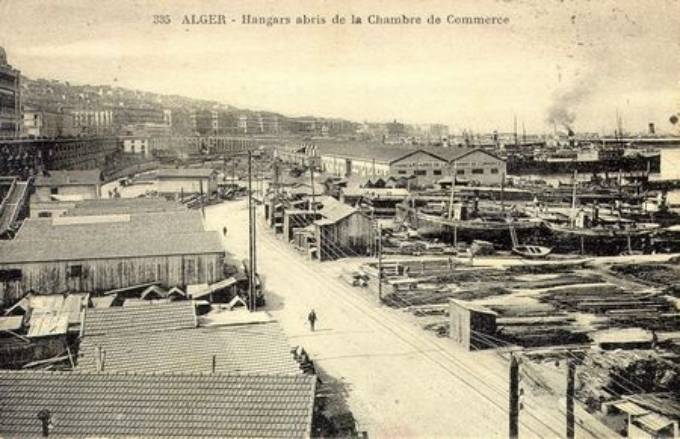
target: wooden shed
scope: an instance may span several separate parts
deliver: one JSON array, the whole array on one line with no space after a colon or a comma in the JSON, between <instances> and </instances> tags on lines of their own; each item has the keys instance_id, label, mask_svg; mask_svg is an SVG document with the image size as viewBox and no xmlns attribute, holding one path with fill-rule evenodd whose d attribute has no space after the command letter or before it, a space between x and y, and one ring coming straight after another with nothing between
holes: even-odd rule
<instances>
[{"instance_id":1,"label":"wooden shed","mask_svg":"<svg viewBox=\"0 0 680 439\"><path fill-rule=\"evenodd\" d=\"M67 238L33 240L25 239L0 242L0 299L11 302L17 300L30 290L40 294L74 291L96 292L156 281L167 287L199 283L213 283L223 278L224 252L218 232L199 232L168 234L162 232L158 233L118 233L83 236L79 239Z\"/></svg>"},{"instance_id":2,"label":"wooden shed","mask_svg":"<svg viewBox=\"0 0 680 439\"><path fill-rule=\"evenodd\" d=\"M318 256L321 261L353 256L365 256L371 248L373 240L373 227L372 220L362 212L329 196L317 197L318 211L322 218L314 222L315 228L315 239L318 250Z\"/></svg>"},{"instance_id":3,"label":"wooden shed","mask_svg":"<svg viewBox=\"0 0 680 439\"><path fill-rule=\"evenodd\" d=\"M101 195L101 172L97 169L91 170L56 170L50 171L46 174L37 176L34 181L36 201L67 200L98 199Z\"/></svg>"},{"instance_id":4,"label":"wooden shed","mask_svg":"<svg viewBox=\"0 0 680 439\"><path fill-rule=\"evenodd\" d=\"M467 350L485 349L491 346L490 339L485 336L493 336L496 331L496 323L497 313L485 307L467 302L454 299L450 301L449 311L450 319L450 338Z\"/></svg>"}]
</instances>

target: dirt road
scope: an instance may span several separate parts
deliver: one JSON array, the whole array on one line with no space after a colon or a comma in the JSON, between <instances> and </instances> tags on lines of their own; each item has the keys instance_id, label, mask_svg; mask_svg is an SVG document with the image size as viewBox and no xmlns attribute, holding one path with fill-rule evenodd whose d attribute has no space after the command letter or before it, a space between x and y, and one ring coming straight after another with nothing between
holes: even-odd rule
<instances>
[{"instance_id":1,"label":"dirt road","mask_svg":"<svg viewBox=\"0 0 680 439\"><path fill-rule=\"evenodd\" d=\"M508 426L507 362L493 352L470 353L461 351L447 339L439 339L415 326L398 311L381 306L360 291L341 282L331 264L308 261L260 225L258 232L258 266L269 292L267 308L280 323L294 345L301 344L324 371L348 385L348 404L362 427L372 437L507 437ZM206 210L208 228L220 231L225 224L229 230L224 244L228 251L240 258L248 257L247 212L245 201L237 201L210 207ZM564 416L558 403L551 407L526 397L521 415L520 436L525 437L564 437ZM315 308L318 319L316 331L312 333L306 323L306 315L311 308ZM579 429L576 436L590 437L587 433Z\"/></svg>"}]
</instances>

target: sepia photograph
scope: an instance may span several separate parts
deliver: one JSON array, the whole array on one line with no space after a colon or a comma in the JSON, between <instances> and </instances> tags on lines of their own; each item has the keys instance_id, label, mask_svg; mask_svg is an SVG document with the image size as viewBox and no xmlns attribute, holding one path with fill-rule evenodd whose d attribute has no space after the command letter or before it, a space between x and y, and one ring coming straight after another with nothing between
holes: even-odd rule
<instances>
[{"instance_id":1,"label":"sepia photograph","mask_svg":"<svg viewBox=\"0 0 680 439\"><path fill-rule=\"evenodd\" d=\"M680 0L0 0L0 438L357 438L511 438L680 439Z\"/></svg>"}]
</instances>

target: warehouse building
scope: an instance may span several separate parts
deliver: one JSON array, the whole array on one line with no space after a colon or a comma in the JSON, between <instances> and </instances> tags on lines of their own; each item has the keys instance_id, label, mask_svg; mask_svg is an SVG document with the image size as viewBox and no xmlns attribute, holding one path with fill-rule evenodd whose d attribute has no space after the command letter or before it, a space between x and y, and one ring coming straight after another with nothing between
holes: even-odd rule
<instances>
[{"instance_id":1,"label":"warehouse building","mask_svg":"<svg viewBox=\"0 0 680 439\"><path fill-rule=\"evenodd\" d=\"M54 200L70 201L75 201L87 199L99 199L101 196L101 172L96 169L90 170L50 171L44 175L40 175L36 177L34 182L35 190L35 201L42 201L42 202Z\"/></svg>"},{"instance_id":2,"label":"warehouse building","mask_svg":"<svg viewBox=\"0 0 680 439\"><path fill-rule=\"evenodd\" d=\"M156 175L157 185L157 189L160 194L197 194L202 193L210 195L217 190L217 171L207 168L184 168L182 169L159 169Z\"/></svg>"},{"instance_id":3,"label":"warehouse building","mask_svg":"<svg viewBox=\"0 0 680 439\"><path fill-rule=\"evenodd\" d=\"M409 184L417 186L432 186L443 178L450 177L455 166L457 177L471 183L486 185L500 183L506 169L504 160L484 150L477 148L422 148L406 145L389 145L378 143L354 142L322 142L311 148L282 148L278 154L285 161L291 163L308 163L309 150L319 157L319 165L324 171L343 177L358 176L368 178L408 178Z\"/></svg>"},{"instance_id":4,"label":"warehouse building","mask_svg":"<svg viewBox=\"0 0 680 439\"><path fill-rule=\"evenodd\" d=\"M139 229L129 233L120 223L125 217L107 223L99 222L98 234L84 232L92 227L92 218L102 218L90 217L72 218L69 225L41 226L48 230L49 239L38 232L35 237L22 233L20 239L0 242L0 298L11 301L18 299L31 290L40 294L87 291L94 292L120 288L154 281L169 287L200 283L213 283L223 278L224 252L219 234L215 232L189 230L173 233L171 228L159 227L156 221L138 222ZM188 218L187 223L196 222ZM84 233L78 233L78 226Z\"/></svg>"}]
</instances>

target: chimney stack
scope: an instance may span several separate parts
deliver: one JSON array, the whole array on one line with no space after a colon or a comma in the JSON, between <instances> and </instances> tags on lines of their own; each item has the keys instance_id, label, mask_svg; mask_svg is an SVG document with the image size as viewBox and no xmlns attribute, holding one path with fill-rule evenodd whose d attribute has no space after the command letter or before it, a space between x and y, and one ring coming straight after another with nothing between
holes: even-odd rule
<instances>
[{"instance_id":1,"label":"chimney stack","mask_svg":"<svg viewBox=\"0 0 680 439\"><path fill-rule=\"evenodd\" d=\"M568 133L569 146L572 148L576 147L575 146L575 134L571 128L569 127L567 127Z\"/></svg>"},{"instance_id":2,"label":"chimney stack","mask_svg":"<svg viewBox=\"0 0 680 439\"><path fill-rule=\"evenodd\" d=\"M649 129L649 133L650 135L654 135L655 133L655 124L652 122L651 121L648 125Z\"/></svg>"}]
</instances>

